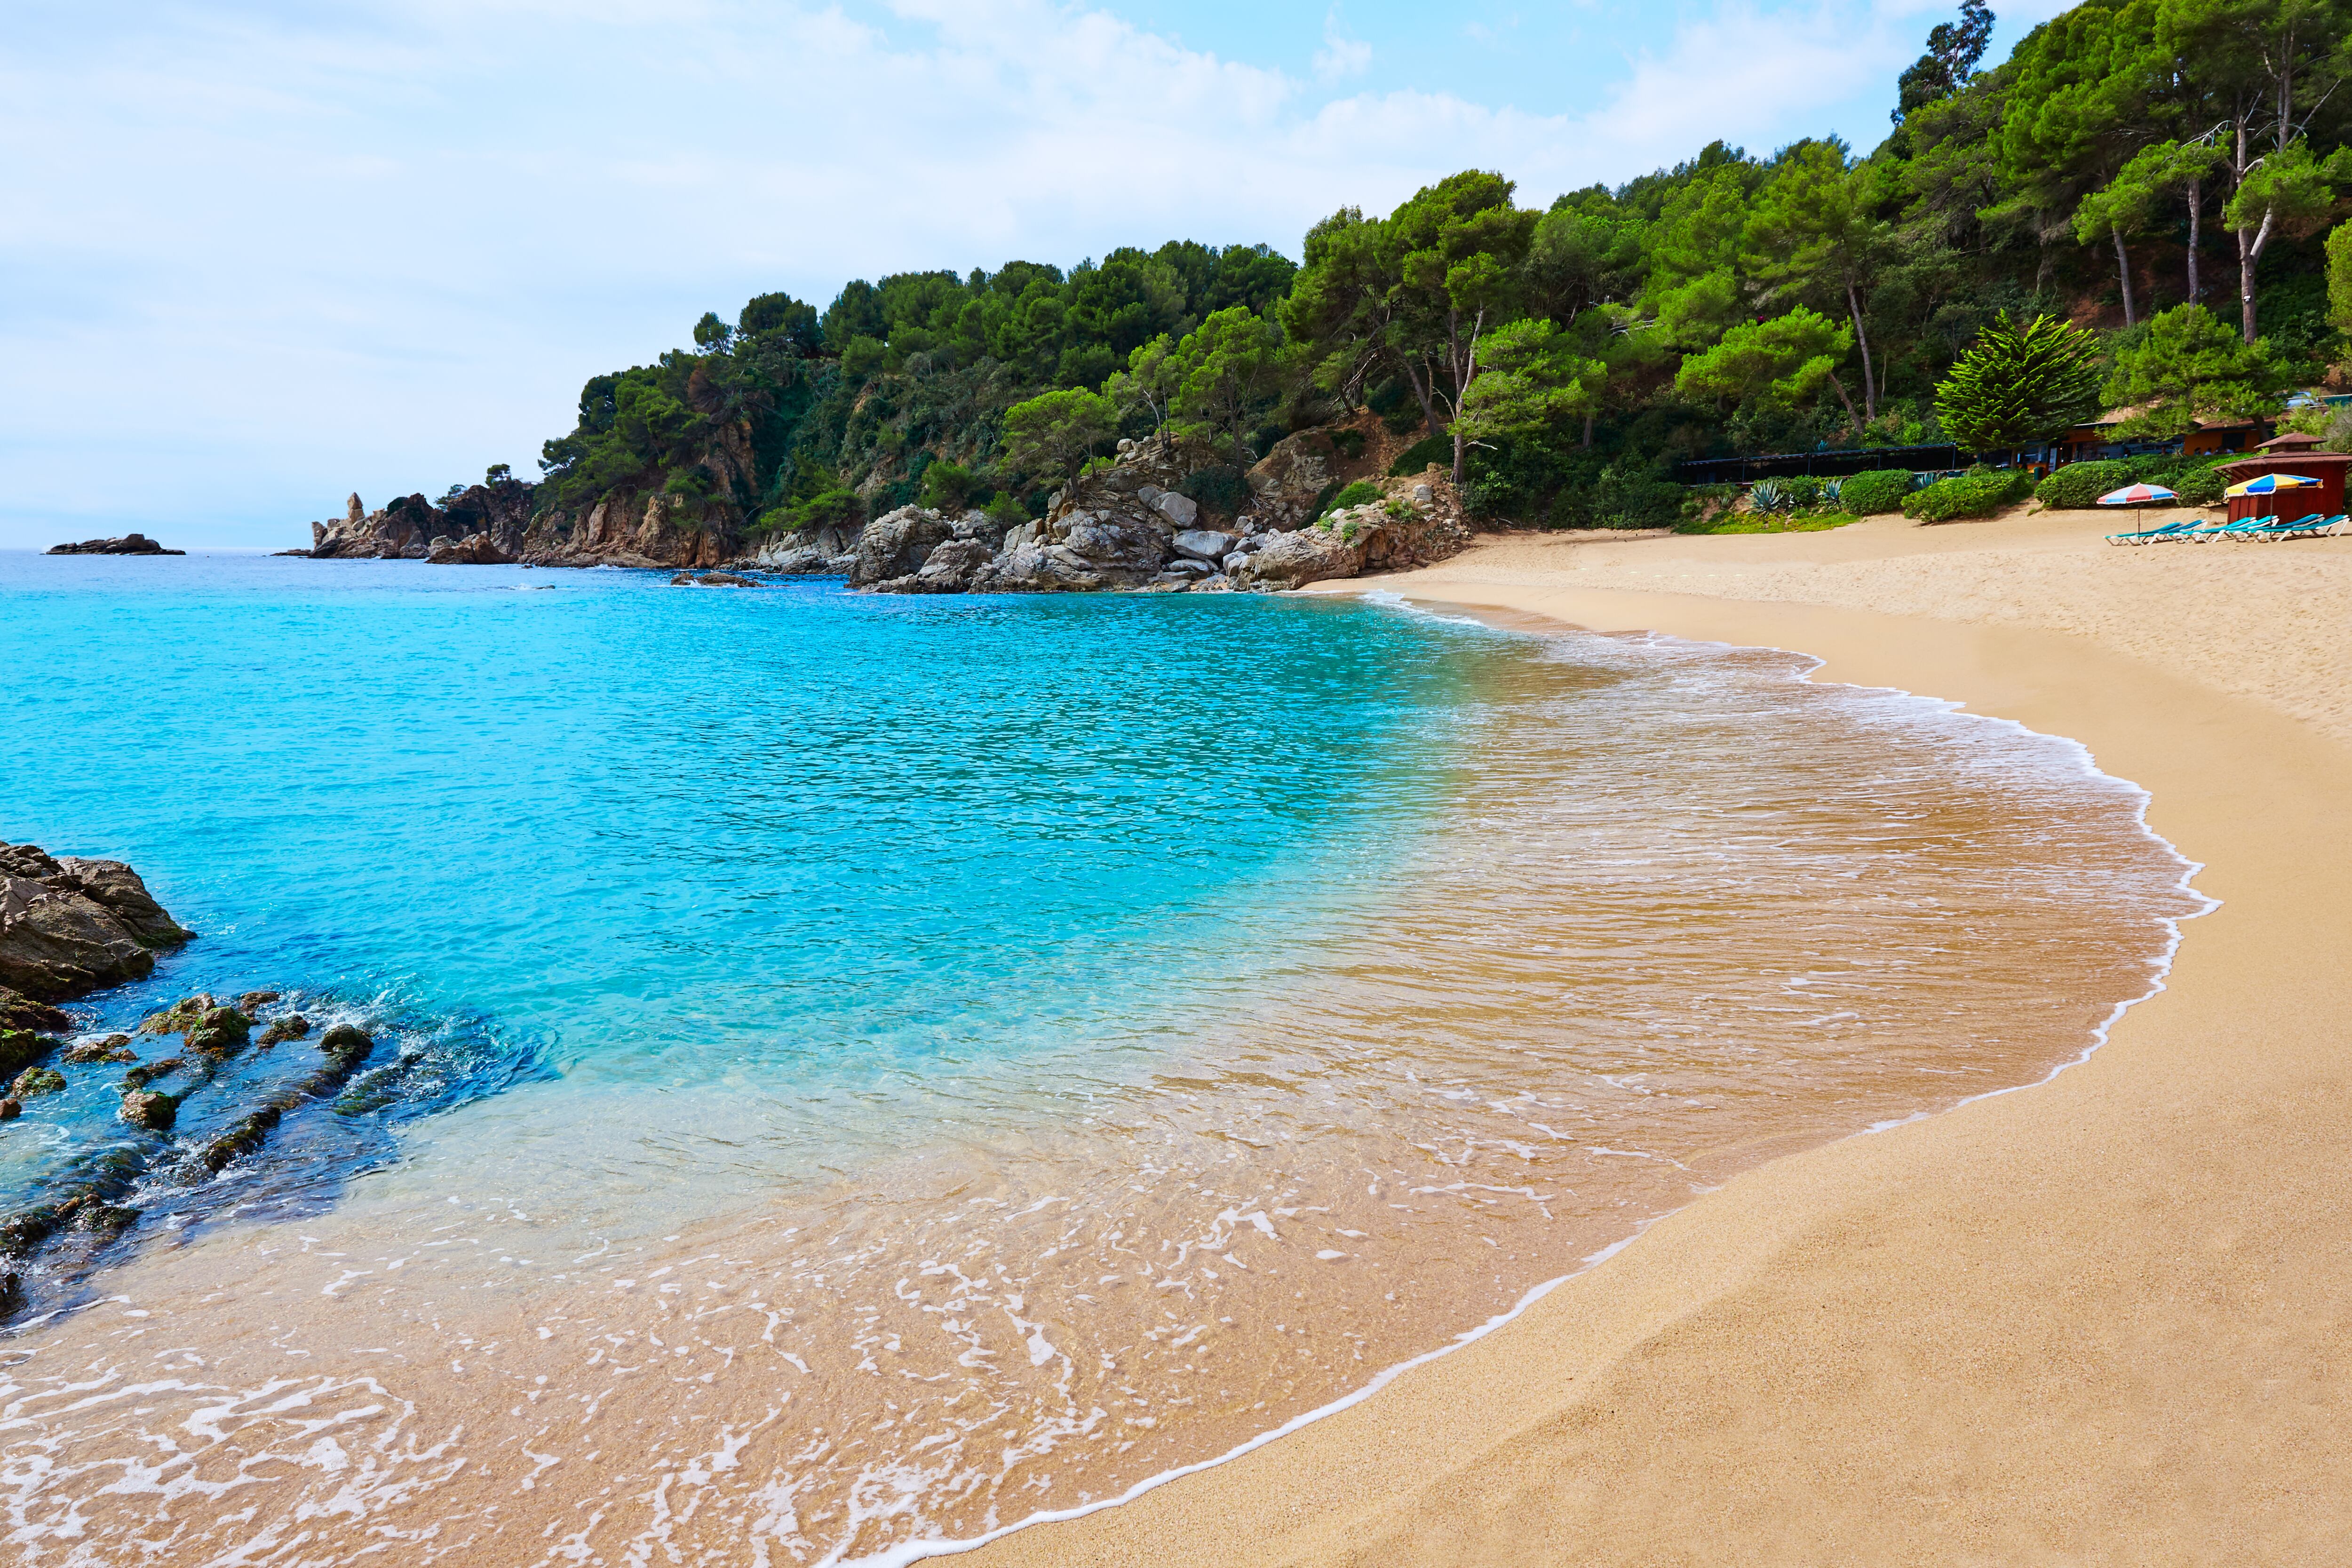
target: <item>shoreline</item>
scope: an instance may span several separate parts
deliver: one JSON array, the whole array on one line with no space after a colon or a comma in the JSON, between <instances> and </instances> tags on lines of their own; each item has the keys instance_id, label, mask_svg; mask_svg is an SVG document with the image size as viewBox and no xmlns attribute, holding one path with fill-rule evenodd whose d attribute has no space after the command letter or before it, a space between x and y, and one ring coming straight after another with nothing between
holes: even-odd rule
<instances>
[{"instance_id":1,"label":"shoreline","mask_svg":"<svg viewBox=\"0 0 2352 1568\"><path fill-rule=\"evenodd\" d=\"M2300 1208L2268 1186L2219 1181L2188 1197L2200 1162L2128 1154L2102 1164L2089 1152L2189 1117L2258 1118L2338 1076L2326 1046L2349 987L2281 957L2282 945L2323 963L2352 929L2326 890L2352 857L2332 799L2352 778L2352 754L2315 723L2158 668L2073 633L1770 598L1656 592L1583 571L1529 569L1486 546L1435 569L1324 586L1584 627L1795 649L1822 661L1805 677L1935 696L2083 745L2100 769L2147 792L2143 818L2221 901L2084 1055L2044 1079L1760 1165L1658 1221L1613 1258L1534 1291L1497 1331L1407 1363L1345 1407L1081 1521L1033 1523L978 1549L982 1563L1748 1561L2202 1561L2189 1543L2217 1530L2286 1562L2332 1538L2345 1396L2331 1390L2294 1417L2214 1393L2327 1354L2328 1320L2352 1320L2352 1294L2292 1256L2339 1195L2321 1178ZM2264 1257L2207 1287L2293 1275L2326 1310L2294 1331L2264 1321L2212 1322L2178 1276L2148 1262L2178 1248L2139 1215L2191 1207L2205 1225L2263 1237ZM1879 529L1885 554L1831 535L1739 537L1737 557L1783 574L1789 559L1999 552L2002 534L2069 554L2086 531L2079 521L2006 519L1996 533ZM2183 1432L2185 1415L2244 1428L2258 1462L2210 1454ZM2291 1054L2252 1048L2242 1032L2282 1011L2313 1014ZM1639 574L1671 574L1724 540L1663 540ZM2332 1138L2313 1116L2288 1138L2315 1147L2298 1170L2323 1177ZM2239 1174L2265 1152L2238 1141L2208 1155L2209 1174ZM2155 1433L2161 1451L2118 1468L2111 1456ZM2156 1322L2175 1348L2150 1360L2137 1333ZM2211 1084L2216 1054L2241 1067L2233 1094ZM2261 1501L2302 1496L2282 1517ZM2184 1110L2184 1088L2212 1095Z\"/></svg>"}]
</instances>

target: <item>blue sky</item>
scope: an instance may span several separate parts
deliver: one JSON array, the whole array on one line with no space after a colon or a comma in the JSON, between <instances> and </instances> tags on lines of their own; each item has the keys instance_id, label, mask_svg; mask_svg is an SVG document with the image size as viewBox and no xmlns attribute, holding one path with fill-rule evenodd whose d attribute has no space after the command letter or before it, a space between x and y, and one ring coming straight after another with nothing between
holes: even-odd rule
<instances>
[{"instance_id":1,"label":"blue sky","mask_svg":"<svg viewBox=\"0 0 2352 1568\"><path fill-rule=\"evenodd\" d=\"M1797 4L1349 5L919 0L822 5L728 0L363 0L335 5L16 1L0 71L0 549L140 528L175 545L286 548L356 489L368 502L477 477L493 461L531 473L541 440L567 429L582 381L683 342L696 316L779 287L824 305L847 277L1028 258L1067 264L1124 243L1267 241L1293 253L1306 226L1342 204L1381 212L1427 181L1467 165L1502 169L1529 205L1594 180L1619 182L1724 138L1760 150L1832 130L1867 149L1884 134L1895 76L1952 5L1831 0ZM2000 4L1994 57L2059 6Z\"/></svg>"}]
</instances>

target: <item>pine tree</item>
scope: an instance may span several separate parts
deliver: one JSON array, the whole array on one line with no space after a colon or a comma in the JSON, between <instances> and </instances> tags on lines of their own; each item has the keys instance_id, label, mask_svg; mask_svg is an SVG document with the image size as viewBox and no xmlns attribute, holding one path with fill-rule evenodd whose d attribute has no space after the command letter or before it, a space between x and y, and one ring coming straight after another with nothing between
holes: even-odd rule
<instances>
[{"instance_id":1,"label":"pine tree","mask_svg":"<svg viewBox=\"0 0 2352 1568\"><path fill-rule=\"evenodd\" d=\"M2101 378L2094 334L2049 315L2040 315L2021 330L2005 310L1957 362L1937 389L1934 408L1946 432L1964 449L1982 453L2044 440L2092 417L2099 411Z\"/></svg>"}]
</instances>

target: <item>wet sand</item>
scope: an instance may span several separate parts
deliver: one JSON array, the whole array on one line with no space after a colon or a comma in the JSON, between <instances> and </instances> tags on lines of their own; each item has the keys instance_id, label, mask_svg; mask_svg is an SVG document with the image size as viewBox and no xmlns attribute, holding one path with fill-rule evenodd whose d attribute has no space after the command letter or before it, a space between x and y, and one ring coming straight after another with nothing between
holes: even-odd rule
<instances>
[{"instance_id":1,"label":"wet sand","mask_svg":"<svg viewBox=\"0 0 2352 1568\"><path fill-rule=\"evenodd\" d=\"M1704 1195L1491 1334L1291 1436L1087 1519L1024 1530L975 1553L977 1563L2336 1563L2352 1531L2352 1400L2341 1363L2352 1315L2352 1077L2347 869L2352 869L2352 540L2108 549L2109 518L2063 514L1923 529L1887 519L1826 534L1586 542L1503 536L1431 571L1346 585L1508 616L1801 649L1826 660L1816 677L1929 693L2086 743L2104 770L2151 789L2150 826L2207 868L2197 884L2223 908L2190 925L2165 993L2130 1011L2095 1058L2045 1085L1767 1163Z\"/></svg>"}]
</instances>

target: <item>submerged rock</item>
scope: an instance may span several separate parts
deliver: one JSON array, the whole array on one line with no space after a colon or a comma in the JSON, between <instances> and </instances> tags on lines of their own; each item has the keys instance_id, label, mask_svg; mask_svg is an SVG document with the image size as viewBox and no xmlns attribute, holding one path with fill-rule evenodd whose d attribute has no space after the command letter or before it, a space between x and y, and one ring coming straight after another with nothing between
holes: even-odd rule
<instances>
[{"instance_id":1,"label":"submerged rock","mask_svg":"<svg viewBox=\"0 0 2352 1568\"><path fill-rule=\"evenodd\" d=\"M137 1060L136 1053L131 1049L131 1036L115 1033L105 1037L78 1044L64 1052L60 1059L68 1065L132 1062Z\"/></svg>"},{"instance_id":2,"label":"submerged rock","mask_svg":"<svg viewBox=\"0 0 2352 1568\"><path fill-rule=\"evenodd\" d=\"M265 990L254 990L240 994L235 1005L239 1011L251 1015L256 1014L259 1007L280 999L281 994L276 991Z\"/></svg>"},{"instance_id":3,"label":"submerged rock","mask_svg":"<svg viewBox=\"0 0 2352 1568\"><path fill-rule=\"evenodd\" d=\"M259 1047L266 1048L285 1041L303 1039L308 1036L310 1026L309 1019L296 1012L270 1022L257 1043Z\"/></svg>"}]
</instances>

